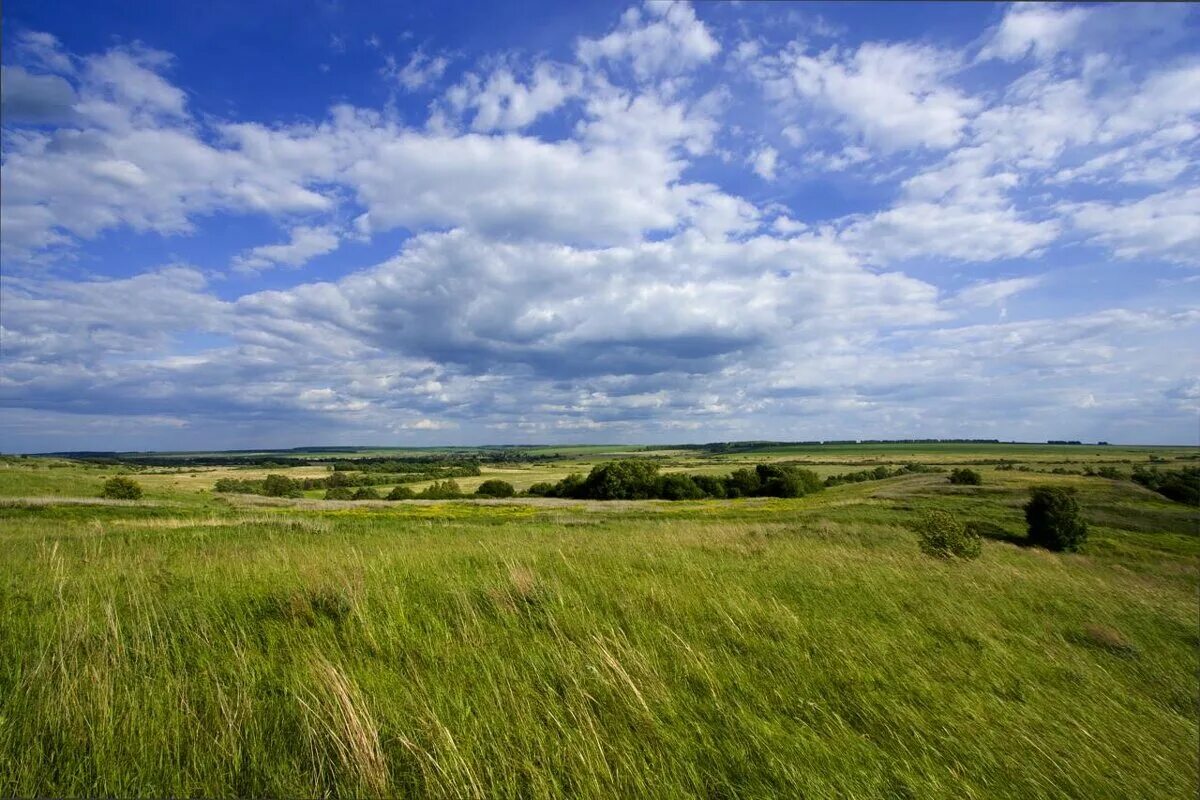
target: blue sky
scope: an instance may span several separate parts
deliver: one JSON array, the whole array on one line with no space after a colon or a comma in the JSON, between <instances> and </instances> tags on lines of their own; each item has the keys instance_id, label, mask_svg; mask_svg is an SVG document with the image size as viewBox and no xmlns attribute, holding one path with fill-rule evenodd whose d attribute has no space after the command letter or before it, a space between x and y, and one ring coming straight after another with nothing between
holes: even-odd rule
<instances>
[{"instance_id":1,"label":"blue sky","mask_svg":"<svg viewBox=\"0 0 1200 800\"><path fill-rule=\"evenodd\" d=\"M1200 432L1200 186L1200 11L1176 5L533 3L515 11L500 4L206 3L13 3L3 16L3 167L0 173L0 450L241 448L311 444L407 444L957 437L1195 443Z\"/></svg>"}]
</instances>

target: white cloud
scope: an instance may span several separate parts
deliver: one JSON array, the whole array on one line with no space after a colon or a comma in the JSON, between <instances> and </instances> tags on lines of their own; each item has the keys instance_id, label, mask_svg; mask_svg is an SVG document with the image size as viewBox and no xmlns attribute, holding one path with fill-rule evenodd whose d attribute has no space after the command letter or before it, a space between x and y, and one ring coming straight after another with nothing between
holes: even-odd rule
<instances>
[{"instance_id":1,"label":"white cloud","mask_svg":"<svg viewBox=\"0 0 1200 800\"><path fill-rule=\"evenodd\" d=\"M485 81L472 73L445 94L447 103L456 115L463 115L469 110L474 113L469 126L475 131L518 130L535 122L539 117L556 109L581 90L581 78L577 70L548 62L540 62L533 70L527 83L520 82L509 68L503 67L491 73Z\"/></svg>"},{"instance_id":2,"label":"white cloud","mask_svg":"<svg viewBox=\"0 0 1200 800\"><path fill-rule=\"evenodd\" d=\"M253 248L234 259L234 269L252 271L279 265L293 267L299 267L316 257L330 253L338 248L340 241L336 231L326 226L299 226L291 229L289 242L285 244L266 245Z\"/></svg>"},{"instance_id":3,"label":"white cloud","mask_svg":"<svg viewBox=\"0 0 1200 800\"><path fill-rule=\"evenodd\" d=\"M575 49L583 64L595 65L603 61L629 61L635 74L643 81L662 74L678 74L710 61L720 50L720 45L687 2L647 2L644 12L633 7L625 12L617 29L600 39L580 38Z\"/></svg>"},{"instance_id":4,"label":"white cloud","mask_svg":"<svg viewBox=\"0 0 1200 800\"><path fill-rule=\"evenodd\" d=\"M778 152L773 148L769 146L764 146L754 153L750 159L754 172L765 180L772 181L776 179L776 171L778 164Z\"/></svg>"},{"instance_id":5,"label":"white cloud","mask_svg":"<svg viewBox=\"0 0 1200 800\"><path fill-rule=\"evenodd\" d=\"M952 53L921 45L866 43L851 53L832 49L810 56L803 47L795 43L779 54L761 59L752 70L763 84L770 100L799 103L798 116L806 116L802 110L810 105L833 114L850 133L860 135L868 143L885 151L917 146L943 150L959 143L969 119L981 108L980 102L952 87L946 80L959 68L959 61Z\"/></svg>"},{"instance_id":6,"label":"white cloud","mask_svg":"<svg viewBox=\"0 0 1200 800\"><path fill-rule=\"evenodd\" d=\"M417 91L436 82L441 78L449 64L449 59L442 55L429 57L422 48L417 48L403 68L396 70L394 62L389 59L389 73L406 89L410 91Z\"/></svg>"},{"instance_id":7,"label":"white cloud","mask_svg":"<svg viewBox=\"0 0 1200 800\"><path fill-rule=\"evenodd\" d=\"M1076 228L1090 235L1090 239L1108 248L1120 259L1161 259L1182 264L1200 265L1200 188L1170 190L1123 204L1097 201L1062 206Z\"/></svg>"},{"instance_id":8,"label":"white cloud","mask_svg":"<svg viewBox=\"0 0 1200 800\"><path fill-rule=\"evenodd\" d=\"M1016 3L1008 8L1003 19L979 54L981 60L995 58L1011 61L1019 60L1032 53L1034 57L1042 59L1052 56L1064 49L1073 41L1089 12L1086 8L1036 4Z\"/></svg>"}]
</instances>

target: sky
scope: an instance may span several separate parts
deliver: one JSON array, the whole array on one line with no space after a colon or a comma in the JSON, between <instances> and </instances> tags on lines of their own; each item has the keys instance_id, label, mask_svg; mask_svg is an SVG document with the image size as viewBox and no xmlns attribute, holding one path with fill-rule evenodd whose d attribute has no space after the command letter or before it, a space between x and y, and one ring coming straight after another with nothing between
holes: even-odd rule
<instances>
[{"instance_id":1,"label":"sky","mask_svg":"<svg viewBox=\"0 0 1200 800\"><path fill-rule=\"evenodd\" d=\"M10 0L3 5L0 201L0 451L220 449L301 446L951 438L1198 444L1200 425L1200 7L1181 5L654 3L496 3L210 2L136 3Z\"/></svg>"}]
</instances>

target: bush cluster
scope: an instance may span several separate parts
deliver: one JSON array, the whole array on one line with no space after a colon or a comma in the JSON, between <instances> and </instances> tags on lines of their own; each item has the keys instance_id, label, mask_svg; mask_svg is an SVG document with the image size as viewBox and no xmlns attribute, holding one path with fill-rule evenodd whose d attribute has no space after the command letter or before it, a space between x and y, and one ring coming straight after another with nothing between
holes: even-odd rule
<instances>
[{"instance_id":1,"label":"bush cluster","mask_svg":"<svg viewBox=\"0 0 1200 800\"><path fill-rule=\"evenodd\" d=\"M917 463L909 463L894 469L882 465L869 470L828 476L824 481L824 485L829 487L847 483L854 483L879 480L902 475L922 473L935 473L944 472L942 468L924 465Z\"/></svg>"},{"instance_id":2,"label":"bush cluster","mask_svg":"<svg viewBox=\"0 0 1200 800\"><path fill-rule=\"evenodd\" d=\"M476 489L475 495L485 497L504 498L514 496L515 490L511 483L498 479L490 479L482 482Z\"/></svg>"},{"instance_id":3,"label":"bush cluster","mask_svg":"<svg viewBox=\"0 0 1200 800\"><path fill-rule=\"evenodd\" d=\"M106 480L102 487L101 498L112 499L135 500L142 498L143 493L141 486L134 480L125 476L113 476Z\"/></svg>"},{"instance_id":4,"label":"bush cluster","mask_svg":"<svg viewBox=\"0 0 1200 800\"><path fill-rule=\"evenodd\" d=\"M643 459L628 459L596 465L587 476L573 474L553 484L547 482L535 484L527 490L527 495L599 500L635 500L648 499L689 500L711 498L766 497L799 497L823 489L823 483L814 472L791 465L761 464L752 469L739 469L726 476L690 475L682 473L659 474L659 464Z\"/></svg>"},{"instance_id":5,"label":"bush cluster","mask_svg":"<svg viewBox=\"0 0 1200 800\"><path fill-rule=\"evenodd\" d=\"M956 468L951 471L949 478L949 483L957 485L968 485L977 486L982 484L982 476L978 471L968 468Z\"/></svg>"},{"instance_id":6,"label":"bush cluster","mask_svg":"<svg viewBox=\"0 0 1200 800\"><path fill-rule=\"evenodd\" d=\"M1174 501L1192 505L1200 505L1200 467L1187 467L1177 470L1161 470L1156 467L1148 469L1140 466L1134 468L1131 480Z\"/></svg>"}]
</instances>

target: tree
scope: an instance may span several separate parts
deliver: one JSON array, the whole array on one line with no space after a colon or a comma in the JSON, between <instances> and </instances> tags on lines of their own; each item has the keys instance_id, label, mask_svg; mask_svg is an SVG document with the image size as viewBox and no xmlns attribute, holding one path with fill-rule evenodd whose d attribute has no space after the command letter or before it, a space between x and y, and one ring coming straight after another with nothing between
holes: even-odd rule
<instances>
[{"instance_id":1,"label":"tree","mask_svg":"<svg viewBox=\"0 0 1200 800\"><path fill-rule=\"evenodd\" d=\"M353 499L353 494L349 487L342 486L336 486L328 488L323 499L330 500L349 500Z\"/></svg>"},{"instance_id":2,"label":"tree","mask_svg":"<svg viewBox=\"0 0 1200 800\"><path fill-rule=\"evenodd\" d=\"M488 497L504 498L511 497L515 494L515 490L511 483L498 479L489 479L481 483L476 489L475 494L479 496Z\"/></svg>"},{"instance_id":3,"label":"tree","mask_svg":"<svg viewBox=\"0 0 1200 800\"><path fill-rule=\"evenodd\" d=\"M302 497L302 492L300 486L288 476L276 474L269 474L264 481L263 486L263 494L267 496L276 497Z\"/></svg>"},{"instance_id":4,"label":"tree","mask_svg":"<svg viewBox=\"0 0 1200 800\"><path fill-rule=\"evenodd\" d=\"M790 498L798 497L824 488L821 479L812 471L784 465L775 465L759 464L755 469L759 484L757 495Z\"/></svg>"},{"instance_id":5,"label":"tree","mask_svg":"<svg viewBox=\"0 0 1200 800\"><path fill-rule=\"evenodd\" d=\"M354 500L377 500L381 499L380 495L377 490L369 486L364 486L359 488L353 493L352 498Z\"/></svg>"},{"instance_id":6,"label":"tree","mask_svg":"<svg viewBox=\"0 0 1200 800\"><path fill-rule=\"evenodd\" d=\"M555 484L547 482L539 482L530 486L526 491L526 495L541 497L555 496L556 488Z\"/></svg>"},{"instance_id":7,"label":"tree","mask_svg":"<svg viewBox=\"0 0 1200 800\"><path fill-rule=\"evenodd\" d=\"M402 485L397 485L390 491L386 497L387 500L394 501L409 499L415 497L415 493L409 487Z\"/></svg>"},{"instance_id":8,"label":"tree","mask_svg":"<svg viewBox=\"0 0 1200 800\"><path fill-rule=\"evenodd\" d=\"M696 486L703 492L705 496L715 498L724 498L726 495L726 488L724 480L716 476L710 475L693 475L692 479Z\"/></svg>"},{"instance_id":9,"label":"tree","mask_svg":"<svg viewBox=\"0 0 1200 800\"><path fill-rule=\"evenodd\" d=\"M1076 551L1087 538L1087 527L1080 514L1080 509L1073 490L1056 487L1036 487L1031 490L1031 498L1024 508L1028 529L1028 540L1032 544L1056 551Z\"/></svg>"},{"instance_id":10,"label":"tree","mask_svg":"<svg viewBox=\"0 0 1200 800\"><path fill-rule=\"evenodd\" d=\"M656 493L659 498L670 500L691 500L704 498L705 494L690 475L682 473L669 473L659 477L657 482Z\"/></svg>"},{"instance_id":11,"label":"tree","mask_svg":"<svg viewBox=\"0 0 1200 800\"><path fill-rule=\"evenodd\" d=\"M982 485L982 477L979 472L968 468L956 468L951 471L949 478L949 483L957 485Z\"/></svg>"},{"instance_id":12,"label":"tree","mask_svg":"<svg viewBox=\"0 0 1200 800\"><path fill-rule=\"evenodd\" d=\"M626 459L598 465L591 470L585 482L585 493L587 498L601 500L633 500L654 498L657 486L658 464L640 459Z\"/></svg>"},{"instance_id":13,"label":"tree","mask_svg":"<svg viewBox=\"0 0 1200 800\"><path fill-rule=\"evenodd\" d=\"M756 496L759 492L760 482L757 472L746 468L742 468L733 471L726 479L726 495L731 498Z\"/></svg>"},{"instance_id":14,"label":"tree","mask_svg":"<svg viewBox=\"0 0 1200 800\"><path fill-rule=\"evenodd\" d=\"M456 481L452 480L436 481L417 495L418 498L425 499L452 499L460 497L462 493L460 488Z\"/></svg>"},{"instance_id":15,"label":"tree","mask_svg":"<svg viewBox=\"0 0 1200 800\"><path fill-rule=\"evenodd\" d=\"M135 500L140 499L144 493L138 483L132 479L125 476L113 476L106 480L102 488L101 497L108 499Z\"/></svg>"}]
</instances>

